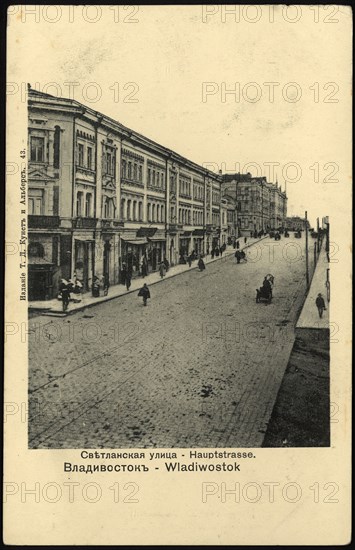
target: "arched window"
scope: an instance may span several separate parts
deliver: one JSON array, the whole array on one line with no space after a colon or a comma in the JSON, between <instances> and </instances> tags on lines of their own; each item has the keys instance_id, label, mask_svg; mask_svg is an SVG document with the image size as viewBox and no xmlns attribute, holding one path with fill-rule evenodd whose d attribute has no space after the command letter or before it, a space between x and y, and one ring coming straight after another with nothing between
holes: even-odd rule
<instances>
[{"instance_id":1,"label":"arched window","mask_svg":"<svg viewBox=\"0 0 355 550\"><path fill-rule=\"evenodd\" d=\"M33 242L28 245L28 255L31 257L39 257L43 258L44 256L44 248L42 244L38 242Z\"/></svg>"},{"instance_id":2,"label":"arched window","mask_svg":"<svg viewBox=\"0 0 355 550\"><path fill-rule=\"evenodd\" d=\"M106 219L110 217L109 214L109 200L107 197L104 202L104 218L106 218Z\"/></svg>"}]
</instances>

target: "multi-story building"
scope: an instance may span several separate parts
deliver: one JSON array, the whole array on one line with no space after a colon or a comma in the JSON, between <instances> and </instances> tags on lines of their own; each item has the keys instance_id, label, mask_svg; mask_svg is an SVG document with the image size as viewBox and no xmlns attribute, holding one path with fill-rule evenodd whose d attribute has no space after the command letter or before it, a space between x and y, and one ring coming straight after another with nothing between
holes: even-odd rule
<instances>
[{"instance_id":1,"label":"multi-story building","mask_svg":"<svg viewBox=\"0 0 355 550\"><path fill-rule=\"evenodd\" d=\"M287 229L291 231L300 231L304 230L307 226L307 231L310 227L310 225L308 219L306 222L306 219L299 216L288 216L290 217L286 217L285 224L286 229Z\"/></svg>"},{"instance_id":2,"label":"multi-story building","mask_svg":"<svg viewBox=\"0 0 355 550\"><path fill-rule=\"evenodd\" d=\"M224 193L236 201L237 209L237 219L239 234L244 235L261 231L267 231L284 227L287 210L287 199L286 195L277 184L269 183L265 177L254 177L249 173L247 174L228 174L224 175L224 181L223 185Z\"/></svg>"},{"instance_id":3,"label":"multi-story building","mask_svg":"<svg viewBox=\"0 0 355 550\"><path fill-rule=\"evenodd\" d=\"M108 273L111 285L120 282L120 273L124 263L131 268L134 277L140 272L142 259L146 258L149 272L156 270L165 256L173 266L182 256L194 250L198 253L208 253L212 246L220 244L221 232L221 189L222 177L162 146L106 116L71 99L59 98L29 89L28 109L29 155L28 169L29 283L29 300L48 299L57 296L60 279L78 278L86 291L91 289L93 278Z\"/></svg>"}]
</instances>

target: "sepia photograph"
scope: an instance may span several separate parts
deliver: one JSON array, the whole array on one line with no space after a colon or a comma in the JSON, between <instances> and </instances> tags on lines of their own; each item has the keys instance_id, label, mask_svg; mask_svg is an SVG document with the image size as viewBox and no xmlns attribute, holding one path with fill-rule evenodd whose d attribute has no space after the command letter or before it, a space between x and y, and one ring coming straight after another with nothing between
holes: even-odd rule
<instances>
[{"instance_id":1,"label":"sepia photograph","mask_svg":"<svg viewBox=\"0 0 355 550\"><path fill-rule=\"evenodd\" d=\"M351 66L352 12L341 5L50 5L9 5L7 13L7 69L5 407L5 443L7 515L24 530L9 528L9 543L94 544L339 544L347 541L351 383L351 325L352 291ZM33 514L53 525L47 534L34 533ZM324 529L312 529L307 518L317 517ZM80 523L67 530L62 527L80 516ZM39 504L51 503L41 516ZM119 509L120 527L113 527Z\"/></svg>"}]
</instances>

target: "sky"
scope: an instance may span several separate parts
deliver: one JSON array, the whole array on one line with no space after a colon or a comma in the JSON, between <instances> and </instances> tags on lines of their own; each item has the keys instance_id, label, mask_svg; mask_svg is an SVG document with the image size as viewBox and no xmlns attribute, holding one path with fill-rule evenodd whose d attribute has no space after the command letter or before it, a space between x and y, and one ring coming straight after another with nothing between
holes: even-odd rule
<instances>
[{"instance_id":1,"label":"sky","mask_svg":"<svg viewBox=\"0 0 355 550\"><path fill-rule=\"evenodd\" d=\"M235 6L210 5L206 6L75 6L40 6L12 7L9 19L10 44L8 70L11 93L18 93L26 101L26 83L53 95L71 96L80 102L113 118L188 158L213 170L250 172L254 175L266 175L269 181L277 180L284 190L287 182L289 215L303 215L306 210L313 226L318 216L332 215L336 196L349 192L351 168L349 164L351 142L350 131L351 47L350 38L351 14L345 6L334 12L329 7Z\"/></svg>"}]
</instances>

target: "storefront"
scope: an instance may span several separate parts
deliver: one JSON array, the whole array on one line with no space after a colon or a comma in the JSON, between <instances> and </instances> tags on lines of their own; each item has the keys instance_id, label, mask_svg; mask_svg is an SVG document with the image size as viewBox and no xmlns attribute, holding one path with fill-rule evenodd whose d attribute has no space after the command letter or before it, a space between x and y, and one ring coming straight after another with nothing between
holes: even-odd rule
<instances>
[{"instance_id":1,"label":"storefront","mask_svg":"<svg viewBox=\"0 0 355 550\"><path fill-rule=\"evenodd\" d=\"M160 264L164 259L166 255L166 248L165 231L161 230L157 230L154 235L148 238L147 254L148 266L148 272L150 272L158 270Z\"/></svg>"},{"instance_id":2,"label":"storefront","mask_svg":"<svg viewBox=\"0 0 355 550\"><path fill-rule=\"evenodd\" d=\"M132 277L136 277L140 274L142 259L147 256L147 251L148 241L146 237L139 238L137 237L127 237L123 236L121 239L121 254L119 264L120 274L125 264L126 269L132 273ZM122 283L125 281L122 281L120 276L120 282Z\"/></svg>"},{"instance_id":3,"label":"storefront","mask_svg":"<svg viewBox=\"0 0 355 550\"><path fill-rule=\"evenodd\" d=\"M190 231L185 231L181 233L179 240L179 253L180 261L190 254L191 250L190 251L191 245L191 238L192 232Z\"/></svg>"},{"instance_id":4,"label":"storefront","mask_svg":"<svg viewBox=\"0 0 355 550\"><path fill-rule=\"evenodd\" d=\"M94 270L95 246L95 241L92 239L85 239L80 237L74 236L74 276L82 283L84 292L91 290L93 279L95 274Z\"/></svg>"},{"instance_id":5,"label":"storefront","mask_svg":"<svg viewBox=\"0 0 355 550\"><path fill-rule=\"evenodd\" d=\"M203 248L204 230L202 229L195 229L192 234L193 236L193 248L196 254L199 255L204 253Z\"/></svg>"},{"instance_id":6,"label":"storefront","mask_svg":"<svg viewBox=\"0 0 355 550\"><path fill-rule=\"evenodd\" d=\"M28 268L28 301L47 300L53 297L53 271L54 265L46 263L45 261L40 258L30 258Z\"/></svg>"}]
</instances>

